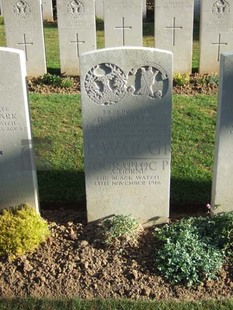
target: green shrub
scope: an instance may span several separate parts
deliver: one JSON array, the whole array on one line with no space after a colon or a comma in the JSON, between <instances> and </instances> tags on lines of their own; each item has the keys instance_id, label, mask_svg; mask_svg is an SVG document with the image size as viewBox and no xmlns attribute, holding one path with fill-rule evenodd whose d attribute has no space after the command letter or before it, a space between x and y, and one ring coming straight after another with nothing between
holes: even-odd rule
<instances>
[{"instance_id":1,"label":"green shrub","mask_svg":"<svg viewBox=\"0 0 233 310\"><path fill-rule=\"evenodd\" d=\"M129 237L135 235L139 227L139 223L132 217L127 215L121 215L115 215L111 218L110 219L106 219L103 224L104 228L104 233L107 245L108 244L109 244L115 239L117 239L123 236L127 236Z\"/></svg>"},{"instance_id":2,"label":"green shrub","mask_svg":"<svg viewBox=\"0 0 233 310\"><path fill-rule=\"evenodd\" d=\"M61 86L62 80L62 78L60 76L53 74L48 73L42 76L42 77L38 79L38 82L46 85L59 86Z\"/></svg>"},{"instance_id":3,"label":"green shrub","mask_svg":"<svg viewBox=\"0 0 233 310\"><path fill-rule=\"evenodd\" d=\"M169 225L165 225L161 228L156 228L154 235L160 242L160 247L156 254L156 260L157 268L168 281L174 284L180 283L190 285L196 285L203 281L216 278L224 261L225 255L232 255L233 237L233 212L218 214L211 217L204 217L183 219L178 222Z\"/></svg>"},{"instance_id":4,"label":"green shrub","mask_svg":"<svg viewBox=\"0 0 233 310\"><path fill-rule=\"evenodd\" d=\"M63 79L62 80L60 86L64 88L68 88L73 87L74 83L73 82L70 78L65 78Z\"/></svg>"},{"instance_id":5,"label":"green shrub","mask_svg":"<svg viewBox=\"0 0 233 310\"><path fill-rule=\"evenodd\" d=\"M32 251L36 249L39 245L47 239L49 235L49 231L47 222L40 217L33 208L28 207L22 204L21 206L9 209L2 210L2 214L0 216L0 225L1 229L0 240L0 255L3 256L7 255L10 260L14 259L16 257Z\"/></svg>"},{"instance_id":6,"label":"green shrub","mask_svg":"<svg viewBox=\"0 0 233 310\"><path fill-rule=\"evenodd\" d=\"M175 76L173 78L174 82L174 85L183 86L188 85L190 81L190 75L188 74L183 74L177 73L173 75Z\"/></svg>"}]
</instances>

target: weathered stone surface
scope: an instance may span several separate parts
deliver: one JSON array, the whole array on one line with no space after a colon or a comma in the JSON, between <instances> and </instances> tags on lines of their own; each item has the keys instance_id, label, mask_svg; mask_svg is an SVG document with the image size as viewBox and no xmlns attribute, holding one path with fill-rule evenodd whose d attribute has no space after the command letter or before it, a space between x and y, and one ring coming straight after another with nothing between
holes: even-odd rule
<instances>
[{"instance_id":1,"label":"weathered stone surface","mask_svg":"<svg viewBox=\"0 0 233 310\"><path fill-rule=\"evenodd\" d=\"M233 193L232 189L233 173L233 163L232 159L233 149L233 104L232 100L233 96L233 89L232 85L233 81L233 52L221 54L220 73L220 81L218 105L218 112L215 147L215 158L212 191L212 198L211 205L217 207L215 212L229 211L233 211Z\"/></svg>"},{"instance_id":2,"label":"weathered stone surface","mask_svg":"<svg viewBox=\"0 0 233 310\"><path fill-rule=\"evenodd\" d=\"M43 15L43 19L47 21L53 21L53 9L52 0L42 0L42 7Z\"/></svg>"},{"instance_id":3,"label":"weathered stone surface","mask_svg":"<svg viewBox=\"0 0 233 310\"><path fill-rule=\"evenodd\" d=\"M81 58L81 88L84 138L86 190L87 198L88 221L94 221L115 214L131 214L141 222L148 225L165 221L169 214L170 168L171 103L172 71L172 52L146 48L134 48L126 47L122 48L107 49L83 54Z\"/></svg>"},{"instance_id":4,"label":"weathered stone surface","mask_svg":"<svg viewBox=\"0 0 233 310\"><path fill-rule=\"evenodd\" d=\"M142 0L120 0L116 1L108 0L104 0L104 13L105 41L105 47L133 46L142 46Z\"/></svg>"},{"instance_id":5,"label":"weathered stone surface","mask_svg":"<svg viewBox=\"0 0 233 310\"><path fill-rule=\"evenodd\" d=\"M67 75L79 75L79 58L81 53L94 50L96 49L96 36L95 15L94 0L84 0L80 1L66 0L57 0L57 7L58 23L59 37L60 57L61 73Z\"/></svg>"},{"instance_id":6,"label":"weathered stone surface","mask_svg":"<svg viewBox=\"0 0 233 310\"><path fill-rule=\"evenodd\" d=\"M37 211L39 210L38 201L37 179L32 147L32 142L28 103L28 98L26 82L26 72L24 52L19 50L4 48L0 48L0 69L1 73L0 80L0 90L1 94L0 103L0 209L25 203L30 206L34 207Z\"/></svg>"},{"instance_id":7,"label":"weathered stone surface","mask_svg":"<svg viewBox=\"0 0 233 310\"><path fill-rule=\"evenodd\" d=\"M193 35L193 17L194 5L193 0L155 0L155 47L172 51L174 58L174 73L191 73L192 67L192 57Z\"/></svg>"},{"instance_id":8,"label":"weathered stone surface","mask_svg":"<svg viewBox=\"0 0 233 310\"><path fill-rule=\"evenodd\" d=\"M219 73L219 68L220 54L223 52L233 51L233 39L232 41L233 33L233 0L206 0L201 2L201 13L200 36L200 54L199 69L199 73L203 74L206 73Z\"/></svg>"},{"instance_id":9,"label":"weathered stone surface","mask_svg":"<svg viewBox=\"0 0 233 310\"><path fill-rule=\"evenodd\" d=\"M32 0L23 1L17 0L2 0L3 2L4 20L7 44L8 47L14 48L21 49L25 52L27 64L27 76L38 76L42 75L46 73L46 63L44 41L43 26L42 19L41 0L36 1Z\"/></svg>"}]
</instances>

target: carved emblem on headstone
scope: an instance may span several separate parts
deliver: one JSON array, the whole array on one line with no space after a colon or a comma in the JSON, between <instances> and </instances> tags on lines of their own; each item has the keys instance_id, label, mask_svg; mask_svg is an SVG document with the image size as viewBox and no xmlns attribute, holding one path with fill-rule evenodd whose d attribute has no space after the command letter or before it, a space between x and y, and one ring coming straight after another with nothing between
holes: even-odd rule
<instances>
[{"instance_id":1,"label":"carved emblem on headstone","mask_svg":"<svg viewBox=\"0 0 233 310\"><path fill-rule=\"evenodd\" d=\"M223 17L230 12L230 4L225 0L219 0L215 2L212 9L213 14L217 16L219 18Z\"/></svg>"},{"instance_id":2,"label":"carved emblem on headstone","mask_svg":"<svg viewBox=\"0 0 233 310\"><path fill-rule=\"evenodd\" d=\"M121 69L115 65L107 63L105 65L104 63L95 66L89 70L85 77L84 85L86 92L90 99L91 99L98 104L103 105L110 105L118 102L122 99L126 92L127 86L127 79L125 75Z\"/></svg>"},{"instance_id":3,"label":"carved emblem on headstone","mask_svg":"<svg viewBox=\"0 0 233 310\"><path fill-rule=\"evenodd\" d=\"M167 91L168 87L168 78L166 73L163 69L158 66L153 65L149 66L143 66L140 68L132 69L129 73L129 79L133 82L131 86L128 87L128 91L132 93L134 95L144 96L152 98L156 98L160 99L164 97Z\"/></svg>"},{"instance_id":4,"label":"carved emblem on headstone","mask_svg":"<svg viewBox=\"0 0 233 310\"><path fill-rule=\"evenodd\" d=\"M22 17L28 17L26 16L30 15L31 11L30 5L25 1L18 1L14 4L13 9L13 11L17 16Z\"/></svg>"},{"instance_id":5,"label":"carved emblem on headstone","mask_svg":"<svg viewBox=\"0 0 233 310\"><path fill-rule=\"evenodd\" d=\"M82 15L83 15L84 11L85 10L84 5L81 1L77 0L72 0L72 2L71 0L67 6L67 13L71 15L73 17L78 17Z\"/></svg>"}]
</instances>

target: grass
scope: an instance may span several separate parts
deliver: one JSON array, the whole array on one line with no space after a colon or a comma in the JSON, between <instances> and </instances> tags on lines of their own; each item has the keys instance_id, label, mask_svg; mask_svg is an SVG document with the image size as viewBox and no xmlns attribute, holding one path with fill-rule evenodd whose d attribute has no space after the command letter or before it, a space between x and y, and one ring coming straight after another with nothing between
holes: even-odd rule
<instances>
[{"instance_id":1,"label":"grass","mask_svg":"<svg viewBox=\"0 0 233 310\"><path fill-rule=\"evenodd\" d=\"M200 310L213 309L223 310L232 309L233 305L233 300L217 300L195 301L186 302L168 301L140 301L118 300L120 301L112 300L90 300L68 299L57 300L35 299L30 298L26 299L19 298L15 299L0 299L0 310L30 310L34 309L43 310L64 310L62 309L71 310L158 310Z\"/></svg>"},{"instance_id":2,"label":"grass","mask_svg":"<svg viewBox=\"0 0 233 310\"><path fill-rule=\"evenodd\" d=\"M83 201L85 197L83 165L83 149L80 95L48 94L50 95L30 94L30 104L35 150L37 162L40 196L41 201L52 202ZM203 95L195 96L187 96L175 95L173 101L172 153L171 204L181 206L195 204L204 204L210 201L210 197L213 161L215 124L216 120L216 96L207 96Z\"/></svg>"}]
</instances>

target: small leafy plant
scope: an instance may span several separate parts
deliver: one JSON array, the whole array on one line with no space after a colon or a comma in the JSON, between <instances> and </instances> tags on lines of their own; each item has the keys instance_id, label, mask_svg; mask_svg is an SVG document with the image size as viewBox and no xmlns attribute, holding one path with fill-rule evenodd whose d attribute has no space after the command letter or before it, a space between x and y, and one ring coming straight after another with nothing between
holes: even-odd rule
<instances>
[{"instance_id":1,"label":"small leafy plant","mask_svg":"<svg viewBox=\"0 0 233 310\"><path fill-rule=\"evenodd\" d=\"M189 84L190 80L190 78L189 74L185 74L177 73L175 74L174 75L174 84L180 86L185 86L185 85Z\"/></svg>"},{"instance_id":2,"label":"small leafy plant","mask_svg":"<svg viewBox=\"0 0 233 310\"><path fill-rule=\"evenodd\" d=\"M61 76L54 74L47 73L38 79L38 83L42 84L49 85L56 87L68 88L73 86L73 82L69 77L65 78L62 78Z\"/></svg>"},{"instance_id":3,"label":"small leafy plant","mask_svg":"<svg viewBox=\"0 0 233 310\"><path fill-rule=\"evenodd\" d=\"M168 281L174 284L197 285L201 282L216 278L223 264L226 255L232 255L233 235L233 212L228 213L218 214L211 217L204 217L183 219L178 222L168 225L156 229L154 235L160 243L160 247L156 254L155 261L158 269Z\"/></svg>"},{"instance_id":4,"label":"small leafy plant","mask_svg":"<svg viewBox=\"0 0 233 310\"><path fill-rule=\"evenodd\" d=\"M6 209L2 210L2 214L0 216L0 225L1 229L0 238L0 256L8 256L9 260L11 260L28 252L31 252L37 248L41 243L46 241L50 234L47 222L38 215L34 209L25 205L21 205L10 209Z\"/></svg>"},{"instance_id":5,"label":"small leafy plant","mask_svg":"<svg viewBox=\"0 0 233 310\"><path fill-rule=\"evenodd\" d=\"M110 244L115 240L123 236L126 237L131 237L135 235L139 228L139 223L133 217L126 215L121 215L123 214L119 215L115 215L111 218L110 219L106 219L103 224L104 229L104 233L107 245L108 244Z\"/></svg>"}]
</instances>

